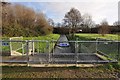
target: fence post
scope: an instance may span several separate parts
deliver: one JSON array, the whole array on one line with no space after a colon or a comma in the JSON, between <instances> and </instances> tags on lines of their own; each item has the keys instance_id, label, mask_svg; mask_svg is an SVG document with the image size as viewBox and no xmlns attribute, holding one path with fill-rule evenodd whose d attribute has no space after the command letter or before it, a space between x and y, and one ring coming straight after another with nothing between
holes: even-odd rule
<instances>
[{"instance_id":1,"label":"fence post","mask_svg":"<svg viewBox=\"0 0 120 80\"><path fill-rule=\"evenodd\" d=\"M49 57L47 58L48 64L50 60L49 56L50 58L49 49L49 41L46 41L46 55Z\"/></svg>"},{"instance_id":2,"label":"fence post","mask_svg":"<svg viewBox=\"0 0 120 80\"><path fill-rule=\"evenodd\" d=\"M119 62L120 56L120 42L118 40L118 54L117 59Z\"/></svg>"},{"instance_id":3,"label":"fence post","mask_svg":"<svg viewBox=\"0 0 120 80\"><path fill-rule=\"evenodd\" d=\"M98 38L96 38L96 54L98 50Z\"/></svg>"},{"instance_id":4,"label":"fence post","mask_svg":"<svg viewBox=\"0 0 120 80\"><path fill-rule=\"evenodd\" d=\"M50 43L51 42L47 41L48 45L47 47L49 56L48 55L48 60L49 64L51 61L50 57L51 59L50 52Z\"/></svg>"},{"instance_id":5,"label":"fence post","mask_svg":"<svg viewBox=\"0 0 120 80\"><path fill-rule=\"evenodd\" d=\"M24 50L24 44L22 42L22 54L23 56L25 51Z\"/></svg>"},{"instance_id":6,"label":"fence post","mask_svg":"<svg viewBox=\"0 0 120 80\"><path fill-rule=\"evenodd\" d=\"M54 53L54 41L52 39L52 48L53 46L52 56Z\"/></svg>"},{"instance_id":7,"label":"fence post","mask_svg":"<svg viewBox=\"0 0 120 80\"><path fill-rule=\"evenodd\" d=\"M26 46L27 58L27 66L29 66L29 41L26 41Z\"/></svg>"},{"instance_id":8,"label":"fence post","mask_svg":"<svg viewBox=\"0 0 120 80\"><path fill-rule=\"evenodd\" d=\"M9 55L12 55L12 46L11 37L10 40L10 52L11 54Z\"/></svg>"},{"instance_id":9,"label":"fence post","mask_svg":"<svg viewBox=\"0 0 120 80\"><path fill-rule=\"evenodd\" d=\"M38 40L38 45L37 43L38 46L38 48L37 52L40 53L40 49L39 51L40 46L40 42Z\"/></svg>"},{"instance_id":10,"label":"fence post","mask_svg":"<svg viewBox=\"0 0 120 80\"><path fill-rule=\"evenodd\" d=\"M32 54L34 55L35 50L34 45L34 41L32 39Z\"/></svg>"},{"instance_id":11,"label":"fence post","mask_svg":"<svg viewBox=\"0 0 120 80\"><path fill-rule=\"evenodd\" d=\"M75 55L76 65L77 67L77 44L76 46L77 42L75 40Z\"/></svg>"}]
</instances>

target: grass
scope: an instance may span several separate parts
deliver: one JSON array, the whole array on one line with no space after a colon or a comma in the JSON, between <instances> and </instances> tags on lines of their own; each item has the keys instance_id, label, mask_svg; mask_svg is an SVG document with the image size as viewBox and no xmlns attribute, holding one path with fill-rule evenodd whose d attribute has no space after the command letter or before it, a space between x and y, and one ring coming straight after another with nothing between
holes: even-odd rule
<instances>
[{"instance_id":1,"label":"grass","mask_svg":"<svg viewBox=\"0 0 120 80\"><path fill-rule=\"evenodd\" d=\"M120 40L120 35L114 34L107 34L104 36L103 36L99 34L77 34L75 35L81 37L81 40L96 40L96 38L100 38L110 40L118 40L116 41Z\"/></svg>"},{"instance_id":2,"label":"grass","mask_svg":"<svg viewBox=\"0 0 120 80\"><path fill-rule=\"evenodd\" d=\"M98 50L106 54L111 58L113 59L117 59L118 55L118 48L119 48L117 43L113 43L115 42L106 44L102 43L99 43L98 46Z\"/></svg>"},{"instance_id":3,"label":"grass","mask_svg":"<svg viewBox=\"0 0 120 80\"><path fill-rule=\"evenodd\" d=\"M71 40L78 40L91 41L91 40L96 41L96 38L100 38L109 40L120 41L120 35L114 34L107 34L104 36L99 35L101 34L76 34L75 37L70 39ZM115 60L119 57L120 59L120 56L118 56L118 49L119 47L120 48L119 46L118 48L118 44L119 43L110 42L112 43L106 43L108 44L102 43L98 43L97 48L98 50L106 54L111 58L109 59L115 59ZM96 49L96 44L94 43L81 43L78 45L82 46L80 45L85 45L83 46L87 48L84 50L86 53L88 48L89 53L91 51L95 51ZM81 48L78 50L82 51L82 48Z\"/></svg>"},{"instance_id":4,"label":"grass","mask_svg":"<svg viewBox=\"0 0 120 80\"><path fill-rule=\"evenodd\" d=\"M50 40L48 41L53 40L57 40L58 39L60 35L56 34L52 34L44 36L32 37L24 37L23 40Z\"/></svg>"},{"instance_id":5,"label":"grass","mask_svg":"<svg viewBox=\"0 0 120 80\"><path fill-rule=\"evenodd\" d=\"M76 68L75 66L66 68L62 67L64 68L46 68L48 67L41 68L29 67L23 66L25 67L15 66L14 67L4 66L2 68L2 77L5 78L118 78L118 75L120 78L120 63L116 64L107 64L103 66L92 68L78 68L78 67ZM56 41L59 37L59 35L48 35L45 37L46 36L34 37L25 37L24 40L31 40L29 39L38 40L45 40L43 39L50 40L55 39ZM76 34L78 39L81 40L95 40L97 36L98 37L102 37L96 34ZM110 48L106 48L108 47L107 45L105 49L110 51L114 51L112 47ZM111 40L118 40L116 36L117 35L111 35L109 36L114 36L115 38ZM45 47L47 45L42 43L40 44ZM109 39L111 39L107 37L110 35L107 36L102 38ZM111 56L113 56L112 54ZM76 38L75 39L76 41ZM104 47L103 48L104 50Z\"/></svg>"},{"instance_id":6,"label":"grass","mask_svg":"<svg viewBox=\"0 0 120 80\"><path fill-rule=\"evenodd\" d=\"M5 78L118 78L118 74L120 74L119 68L118 70L116 67L116 70L113 66L109 65L105 65L103 66L91 68L79 68L73 67L71 68L67 67L57 68L59 67L54 68L40 67L36 68L38 67L30 67L22 66L24 67L16 66L3 66L2 69L2 77Z\"/></svg>"},{"instance_id":7,"label":"grass","mask_svg":"<svg viewBox=\"0 0 120 80\"><path fill-rule=\"evenodd\" d=\"M2 46L2 51L7 51L5 52L10 51L10 46Z\"/></svg>"},{"instance_id":8,"label":"grass","mask_svg":"<svg viewBox=\"0 0 120 80\"><path fill-rule=\"evenodd\" d=\"M56 43L52 43L40 42L36 42L34 43L35 45L35 51L42 53L44 53L48 51L47 48L47 46L49 46L49 52L52 50L55 44ZM22 39L27 40L48 40L49 41L56 40L61 36L57 34L51 34L49 35L36 37L25 37ZM49 44L50 45L48 45L48 44Z\"/></svg>"},{"instance_id":9,"label":"grass","mask_svg":"<svg viewBox=\"0 0 120 80\"><path fill-rule=\"evenodd\" d=\"M50 35L35 37L23 37L23 40L48 40L49 41L56 40L61 36L57 34L51 34ZM35 42L35 50L38 51L39 50L41 52L45 52L46 51L46 47L48 43L44 42L38 42L40 43ZM16 49L21 47L22 45L22 44L20 41L19 43L15 42L12 44L14 50L16 50ZM2 51L9 51L10 50L10 46L2 46ZM52 44L51 42L49 46L50 46L50 51L51 51L55 43ZM9 38L7 37L3 38L5 37L1 38L4 40L9 40ZM18 52L22 52L22 49L19 49ZM24 42L23 44L25 44ZM25 49L25 51L26 51L26 50Z\"/></svg>"}]
</instances>

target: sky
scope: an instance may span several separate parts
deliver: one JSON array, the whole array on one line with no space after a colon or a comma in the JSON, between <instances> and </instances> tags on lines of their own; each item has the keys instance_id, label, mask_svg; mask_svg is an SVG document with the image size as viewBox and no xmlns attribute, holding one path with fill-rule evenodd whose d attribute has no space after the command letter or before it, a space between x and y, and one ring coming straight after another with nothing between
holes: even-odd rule
<instances>
[{"instance_id":1,"label":"sky","mask_svg":"<svg viewBox=\"0 0 120 80\"><path fill-rule=\"evenodd\" d=\"M98 24L104 19L106 19L111 26L115 21L118 21L118 4L119 0L6 0L6 1L14 3L15 2L22 5L26 5L25 6L33 8L37 13L37 11L41 11L49 18L51 18L55 21L53 22L59 23L57 22L61 23L63 20L64 16L70 9L74 7L75 8L79 10L82 16L83 15L86 13L90 14L92 17L93 21L97 24Z\"/></svg>"}]
</instances>

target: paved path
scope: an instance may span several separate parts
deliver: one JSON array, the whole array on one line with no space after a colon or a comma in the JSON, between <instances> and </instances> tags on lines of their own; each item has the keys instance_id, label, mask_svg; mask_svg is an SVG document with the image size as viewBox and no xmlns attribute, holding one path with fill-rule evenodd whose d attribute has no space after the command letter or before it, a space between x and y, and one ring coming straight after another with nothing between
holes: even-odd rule
<instances>
[{"instance_id":1,"label":"paved path","mask_svg":"<svg viewBox=\"0 0 120 80\"><path fill-rule=\"evenodd\" d=\"M60 53L71 53L72 51L71 52L71 47L70 46L68 47L60 47L56 45L54 49L54 52L55 54ZM68 41L67 37L65 35L61 35L59 39L58 40L57 44L59 44L59 41L64 41ZM67 43L68 42L66 42L66 43Z\"/></svg>"}]
</instances>

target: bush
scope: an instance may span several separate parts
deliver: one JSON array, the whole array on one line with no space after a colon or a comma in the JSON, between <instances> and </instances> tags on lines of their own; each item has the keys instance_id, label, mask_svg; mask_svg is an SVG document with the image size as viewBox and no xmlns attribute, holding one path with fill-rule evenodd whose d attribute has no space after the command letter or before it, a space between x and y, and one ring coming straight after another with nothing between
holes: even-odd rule
<instances>
[{"instance_id":1,"label":"bush","mask_svg":"<svg viewBox=\"0 0 120 80\"><path fill-rule=\"evenodd\" d=\"M105 64L103 67L106 69L112 70L115 69L120 69L120 64L118 63L107 63L109 64Z\"/></svg>"},{"instance_id":2,"label":"bush","mask_svg":"<svg viewBox=\"0 0 120 80\"><path fill-rule=\"evenodd\" d=\"M18 36L16 37L20 36L29 37L33 36L46 35L52 33L53 27L50 26L48 22L46 17L45 16L42 12L37 13L32 9L25 6L20 5L16 4L17 5L7 4L9 5L2 6L2 35L4 36L13 37L14 35L14 37ZM21 13L25 12L24 13L24 14Z\"/></svg>"},{"instance_id":3,"label":"bush","mask_svg":"<svg viewBox=\"0 0 120 80\"><path fill-rule=\"evenodd\" d=\"M120 69L120 63L113 63L112 66L116 69Z\"/></svg>"}]
</instances>

